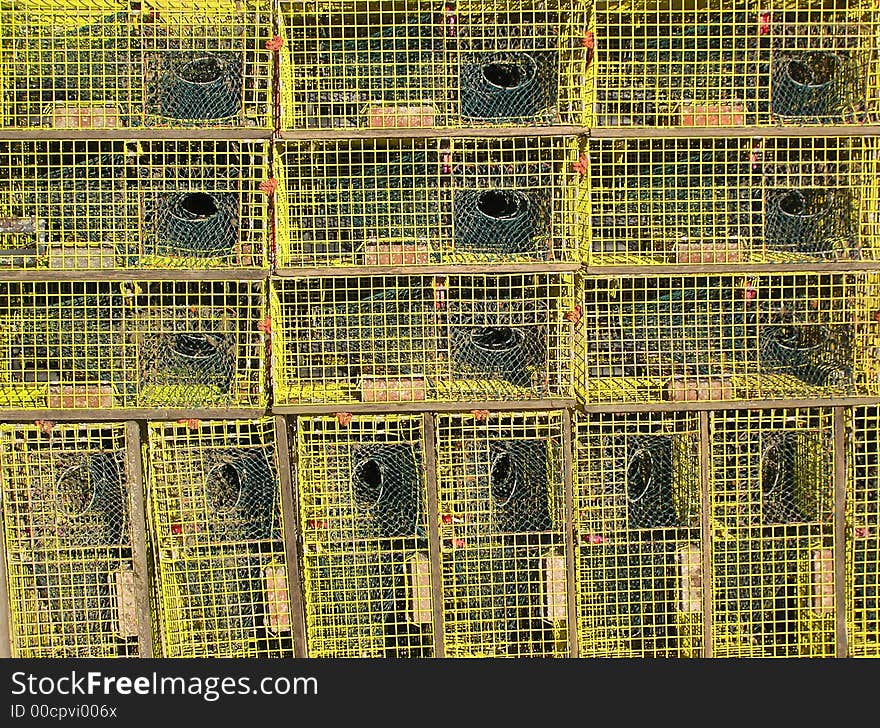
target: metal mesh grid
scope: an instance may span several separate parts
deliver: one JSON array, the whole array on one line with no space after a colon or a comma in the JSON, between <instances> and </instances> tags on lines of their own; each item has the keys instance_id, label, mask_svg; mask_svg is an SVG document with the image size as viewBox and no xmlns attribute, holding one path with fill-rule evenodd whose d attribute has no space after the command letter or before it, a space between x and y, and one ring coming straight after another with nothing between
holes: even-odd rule
<instances>
[{"instance_id":1,"label":"metal mesh grid","mask_svg":"<svg viewBox=\"0 0 880 728\"><path fill-rule=\"evenodd\" d=\"M833 656L835 652L834 598L833 456L831 414L828 410L778 410L762 412L737 411L721 414L711 419L712 435L710 495L713 631L715 656Z\"/></svg>"},{"instance_id":2,"label":"metal mesh grid","mask_svg":"<svg viewBox=\"0 0 880 728\"><path fill-rule=\"evenodd\" d=\"M566 569L564 536L562 437L562 418L559 412L542 413L493 413L479 420L473 415L437 415L437 465L446 655L454 657L560 657L568 655Z\"/></svg>"},{"instance_id":3,"label":"metal mesh grid","mask_svg":"<svg viewBox=\"0 0 880 728\"><path fill-rule=\"evenodd\" d=\"M148 505L150 529L155 551L155 572L163 655L167 657L293 657L288 590L273 424L268 420L190 422L186 423L150 423L148 453Z\"/></svg>"},{"instance_id":4,"label":"metal mesh grid","mask_svg":"<svg viewBox=\"0 0 880 728\"><path fill-rule=\"evenodd\" d=\"M296 434L297 479L303 551L304 593L308 649L310 657L429 657L433 655L433 619L431 578L427 536L425 483L421 437L421 417L390 415L356 415L344 425L335 417L298 418Z\"/></svg>"},{"instance_id":5,"label":"metal mesh grid","mask_svg":"<svg viewBox=\"0 0 880 728\"><path fill-rule=\"evenodd\" d=\"M877 534L880 515L880 411L877 406L854 408L850 421L848 509L847 556L847 624L850 655L858 657L880 657L880 539Z\"/></svg>"},{"instance_id":6,"label":"metal mesh grid","mask_svg":"<svg viewBox=\"0 0 880 728\"><path fill-rule=\"evenodd\" d=\"M278 212L278 265L392 265L434 263L476 263L498 261L573 261L580 237L575 211L578 180L574 167L579 157L578 144L573 138L537 137L500 139L366 140L296 143L285 145L276 165L276 174L282 181L275 198Z\"/></svg>"},{"instance_id":7,"label":"metal mesh grid","mask_svg":"<svg viewBox=\"0 0 880 728\"><path fill-rule=\"evenodd\" d=\"M12 648L15 657L117 657L138 655L138 616L135 604L134 581L129 517L129 488L141 486L129 483L125 462L126 442L124 425L100 424L56 424L48 432L34 424L0 425L0 457L3 463L2 493Z\"/></svg>"},{"instance_id":8,"label":"metal mesh grid","mask_svg":"<svg viewBox=\"0 0 880 728\"><path fill-rule=\"evenodd\" d=\"M270 87L273 55L263 45L272 37L271 1L261 0L203 2L187 8L164 0L137 2L66 0L62 3L39 0L3 0L0 13L0 127L90 129L148 127L271 127Z\"/></svg>"},{"instance_id":9,"label":"metal mesh grid","mask_svg":"<svg viewBox=\"0 0 880 728\"><path fill-rule=\"evenodd\" d=\"M604 4L596 9L596 124L600 126L670 126L699 127L786 124L876 123L880 109L878 34L880 11L870 0L844 0L832 4L819 0L735 0L690 3L635 0Z\"/></svg>"},{"instance_id":10,"label":"metal mesh grid","mask_svg":"<svg viewBox=\"0 0 880 728\"><path fill-rule=\"evenodd\" d=\"M268 230L267 198L259 186L269 176L267 143L200 141L173 142L35 141L31 142L0 142L0 268L27 268L83 271L113 268L184 268L265 267Z\"/></svg>"},{"instance_id":11,"label":"metal mesh grid","mask_svg":"<svg viewBox=\"0 0 880 728\"><path fill-rule=\"evenodd\" d=\"M592 10L592 0L551 0L539 4L518 0L377 0L366 9L360 3L344 0L316 3L282 0L281 9L286 44L281 56L282 125L286 128L405 127L437 127L578 124L585 113L589 51L584 40Z\"/></svg>"},{"instance_id":12,"label":"metal mesh grid","mask_svg":"<svg viewBox=\"0 0 880 728\"><path fill-rule=\"evenodd\" d=\"M591 241L583 256L591 264L803 263L878 259L877 213L880 208L877 185L876 139L852 137L755 137L722 139L688 139L592 140L590 148Z\"/></svg>"},{"instance_id":13,"label":"metal mesh grid","mask_svg":"<svg viewBox=\"0 0 880 728\"><path fill-rule=\"evenodd\" d=\"M160 406L175 407L261 406L265 401L264 293L262 283L228 282L152 282L62 283L0 283L0 408L22 409L98 409Z\"/></svg>"},{"instance_id":14,"label":"metal mesh grid","mask_svg":"<svg viewBox=\"0 0 880 728\"><path fill-rule=\"evenodd\" d=\"M865 283L861 291L860 301L862 312L859 317L859 324L856 328L856 368L860 381L860 385L868 395L880 395L880 274L872 273L866 276Z\"/></svg>"},{"instance_id":15,"label":"metal mesh grid","mask_svg":"<svg viewBox=\"0 0 880 728\"><path fill-rule=\"evenodd\" d=\"M856 274L736 275L610 278L582 277L579 299L583 310L576 347L576 380L579 393L586 401L643 402L829 397L853 394L865 388L862 382L873 358L855 350L856 324L869 330L873 324L864 304L865 278Z\"/></svg>"},{"instance_id":16,"label":"metal mesh grid","mask_svg":"<svg viewBox=\"0 0 880 728\"><path fill-rule=\"evenodd\" d=\"M570 276L505 275L497 276L397 277L302 279L274 280L271 297L274 401L278 404L305 402L472 401L568 396L570 389L570 326L565 319L565 303L570 301Z\"/></svg>"},{"instance_id":17,"label":"metal mesh grid","mask_svg":"<svg viewBox=\"0 0 880 728\"><path fill-rule=\"evenodd\" d=\"M663 415L635 414L631 415L600 415L577 419L575 446L575 517L579 644L581 657L692 657L701 655L703 624L703 578L698 455L699 424L695 414Z\"/></svg>"}]
</instances>

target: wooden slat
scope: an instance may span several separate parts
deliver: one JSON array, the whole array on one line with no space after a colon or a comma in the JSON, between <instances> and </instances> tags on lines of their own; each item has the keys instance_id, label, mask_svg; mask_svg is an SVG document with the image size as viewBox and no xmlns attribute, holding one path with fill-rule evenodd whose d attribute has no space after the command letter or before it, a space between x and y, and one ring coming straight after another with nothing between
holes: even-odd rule
<instances>
[{"instance_id":1,"label":"wooden slat","mask_svg":"<svg viewBox=\"0 0 880 728\"><path fill-rule=\"evenodd\" d=\"M732 401L663 402L643 403L602 403L578 404L577 408L586 413L676 412L697 411L738 410L821 407L864 405L880 404L880 396L862 396L860 397L817 397L797 399L792 398L756 399Z\"/></svg>"},{"instance_id":2,"label":"wooden slat","mask_svg":"<svg viewBox=\"0 0 880 728\"><path fill-rule=\"evenodd\" d=\"M846 613L846 567L847 547L846 528L847 454L845 408L837 406L832 409L833 424L834 536L834 582L835 604L835 657L844 659L849 653Z\"/></svg>"},{"instance_id":3,"label":"wooden slat","mask_svg":"<svg viewBox=\"0 0 880 728\"><path fill-rule=\"evenodd\" d=\"M771 274L824 272L855 273L862 271L880 270L880 261L843 261L835 262L741 263L665 264L611 265L584 265L580 271L586 275L599 277L624 275L629 276L671 276L687 274L706 274L731 275L764 273Z\"/></svg>"},{"instance_id":4,"label":"wooden slat","mask_svg":"<svg viewBox=\"0 0 880 728\"><path fill-rule=\"evenodd\" d=\"M359 128L329 129L308 129L302 130L282 129L278 135L279 140L294 141L310 141L394 139L435 138L453 139L458 138L505 138L566 136L570 137L584 135L587 131L587 127L572 125L547 126L447 128L427 127L395 128Z\"/></svg>"},{"instance_id":5,"label":"wooden slat","mask_svg":"<svg viewBox=\"0 0 880 728\"><path fill-rule=\"evenodd\" d=\"M535 399L531 400L444 402L425 401L413 402L393 402L277 405L272 408L275 414L319 415L332 414L342 411L354 414L412 412L468 412L472 410L511 411L557 409L574 407L574 401L570 399Z\"/></svg>"},{"instance_id":6,"label":"wooden slat","mask_svg":"<svg viewBox=\"0 0 880 728\"><path fill-rule=\"evenodd\" d=\"M309 267L279 267L274 274L280 278L349 278L373 276L461 275L470 274L479 274L498 275L540 273L574 273L581 269L580 263L572 262L567 263L561 262L510 263L499 262L482 264L454 264L359 266Z\"/></svg>"},{"instance_id":7,"label":"wooden slat","mask_svg":"<svg viewBox=\"0 0 880 728\"><path fill-rule=\"evenodd\" d=\"M307 651L304 605L300 564L302 550L299 536L296 486L291 463L293 455L290 449L286 417L276 416L274 422L281 491L281 504L284 527L283 534L286 558L290 619L296 657L306 657Z\"/></svg>"},{"instance_id":8,"label":"wooden slat","mask_svg":"<svg viewBox=\"0 0 880 728\"><path fill-rule=\"evenodd\" d=\"M802 126L746 126L716 127L653 127L649 128L629 127L614 127L602 128L592 127L583 131L591 138L636 139L685 138L720 138L801 137L858 136L873 136L880 135L880 125L865 125L824 125Z\"/></svg>"},{"instance_id":9,"label":"wooden slat","mask_svg":"<svg viewBox=\"0 0 880 728\"><path fill-rule=\"evenodd\" d=\"M5 527L0 534L0 659L11 657L12 652L9 595L7 579L5 535ZM0 519L0 524L4 523L1 517Z\"/></svg>"},{"instance_id":10,"label":"wooden slat","mask_svg":"<svg viewBox=\"0 0 880 728\"><path fill-rule=\"evenodd\" d=\"M713 619L712 608L712 563L711 556L712 540L710 502L711 440L708 411L701 411L699 415L699 432L700 508L702 576L703 657L710 658L714 656L712 628Z\"/></svg>"},{"instance_id":11,"label":"wooden slat","mask_svg":"<svg viewBox=\"0 0 880 728\"><path fill-rule=\"evenodd\" d=\"M31 422L39 420L83 422L100 421L109 422L135 420L171 421L182 419L199 419L203 420L220 419L256 419L266 414L266 410L257 408L205 409L185 409L156 407L158 408L102 409L40 409L24 410L20 409L0 410L0 421L22 421Z\"/></svg>"},{"instance_id":12,"label":"wooden slat","mask_svg":"<svg viewBox=\"0 0 880 728\"><path fill-rule=\"evenodd\" d=\"M439 520L440 512L437 476L436 437L434 418L431 413L425 413L423 417L422 435L423 465L426 480L429 553L431 576L432 610L434 638L434 657L445 657L444 624L444 607Z\"/></svg>"},{"instance_id":13,"label":"wooden slat","mask_svg":"<svg viewBox=\"0 0 880 728\"><path fill-rule=\"evenodd\" d=\"M243 142L268 141L273 138L273 129L229 129L207 128L187 128L183 129L138 127L125 129L31 128L9 129L0 129L0 141L50 141L57 140L64 141L95 140L104 141L108 140L133 141L143 140L194 141L232 141Z\"/></svg>"},{"instance_id":14,"label":"wooden slat","mask_svg":"<svg viewBox=\"0 0 880 728\"><path fill-rule=\"evenodd\" d=\"M92 270L82 269L60 270L32 269L27 270L3 268L0 272L0 281L66 282L93 281L109 282L126 281L142 281L146 282L163 281L175 282L198 281L228 281L232 282L247 281L263 281L269 278L269 269L253 268L200 269L108 269Z\"/></svg>"},{"instance_id":15,"label":"wooden slat","mask_svg":"<svg viewBox=\"0 0 880 728\"><path fill-rule=\"evenodd\" d=\"M570 657L575 658L579 657L579 650L577 596L576 547L574 533L575 514L574 499L574 478L573 474L574 458L574 444L572 415L571 410L567 409L563 411L563 447L565 542L566 554L567 589L567 604L568 612L567 623Z\"/></svg>"},{"instance_id":16,"label":"wooden slat","mask_svg":"<svg viewBox=\"0 0 880 728\"><path fill-rule=\"evenodd\" d=\"M139 658L153 658L152 622L150 607L150 571L147 553L145 491L144 473L142 459L142 426L136 421L126 421L125 426L126 450L126 460L129 490L129 509L133 571L138 628Z\"/></svg>"}]
</instances>

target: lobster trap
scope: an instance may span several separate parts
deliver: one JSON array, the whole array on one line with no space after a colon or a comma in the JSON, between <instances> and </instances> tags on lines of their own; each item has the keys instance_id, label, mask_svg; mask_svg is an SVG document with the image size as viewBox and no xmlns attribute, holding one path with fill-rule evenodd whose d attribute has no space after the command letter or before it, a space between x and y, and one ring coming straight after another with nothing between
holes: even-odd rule
<instances>
[{"instance_id":1,"label":"lobster trap","mask_svg":"<svg viewBox=\"0 0 880 728\"><path fill-rule=\"evenodd\" d=\"M880 411L876 405L854 408L849 424L851 436L849 445L847 563L847 630L850 656L858 657L880 657L880 535L878 529L880 514Z\"/></svg>"},{"instance_id":2,"label":"lobster trap","mask_svg":"<svg viewBox=\"0 0 880 728\"><path fill-rule=\"evenodd\" d=\"M759 275L745 276L725 275L615 278L585 277L580 280L579 300L583 310L576 349L576 379L579 392L586 402L682 402L846 396L861 390L870 361L856 346L858 332L873 326L864 295L866 277L855 274Z\"/></svg>"},{"instance_id":3,"label":"lobster trap","mask_svg":"<svg viewBox=\"0 0 880 728\"><path fill-rule=\"evenodd\" d=\"M0 254L0 269L91 270L126 268L250 268L267 266L268 202L259 185L269 177L267 143L203 141L127 142L119 141L32 141L0 143Z\"/></svg>"},{"instance_id":4,"label":"lobster trap","mask_svg":"<svg viewBox=\"0 0 880 728\"><path fill-rule=\"evenodd\" d=\"M703 545L700 527L699 421L694 413L662 415L645 414L581 416L575 423L575 523L579 641L581 657L696 657L703 652Z\"/></svg>"},{"instance_id":5,"label":"lobster trap","mask_svg":"<svg viewBox=\"0 0 880 728\"><path fill-rule=\"evenodd\" d=\"M215 0L187 8L171 0L105 1L66 0L62 3L43 0L5 0L0 7L0 126L18 128L103 129L149 127L179 127L272 128L271 80L273 55L264 45L273 35L270 0Z\"/></svg>"},{"instance_id":6,"label":"lobster trap","mask_svg":"<svg viewBox=\"0 0 880 728\"><path fill-rule=\"evenodd\" d=\"M737 657L760 656L833 656L835 652L834 510L832 424L830 410L728 411L712 418L711 473L709 504L712 527L711 560L712 635L715 655Z\"/></svg>"},{"instance_id":7,"label":"lobster trap","mask_svg":"<svg viewBox=\"0 0 880 728\"><path fill-rule=\"evenodd\" d=\"M150 423L147 451L149 524L155 553L157 599L163 656L168 657L293 657L286 555L282 535L282 522L273 425L271 420L173 423Z\"/></svg>"},{"instance_id":8,"label":"lobster trap","mask_svg":"<svg viewBox=\"0 0 880 728\"><path fill-rule=\"evenodd\" d=\"M877 260L880 243L876 219L880 209L876 138L830 137L677 138L617 140L599 139L591 141L589 161L592 227L583 259L594 265L756 263L805 263L829 261Z\"/></svg>"},{"instance_id":9,"label":"lobster trap","mask_svg":"<svg viewBox=\"0 0 880 728\"><path fill-rule=\"evenodd\" d=\"M453 657L565 657L569 653L566 551L564 537L562 414L558 412L540 413L494 413L481 420L473 414L437 414L437 468L446 655Z\"/></svg>"},{"instance_id":10,"label":"lobster trap","mask_svg":"<svg viewBox=\"0 0 880 728\"><path fill-rule=\"evenodd\" d=\"M284 43L280 64L282 126L289 129L328 128L449 127L578 124L586 112L590 49L584 44L592 12L592 0L552 0L543 4L524 0L458 0L444 3L433 0L380 0L367 7L349 0L316 4L287 0L281 2Z\"/></svg>"},{"instance_id":11,"label":"lobster trap","mask_svg":"<svg viewBox=\"0 0 880 728\"><path fill-rule=\"evenodd\" d=\"M123 424L57 424L49 431L34 424L0 425L0 456L3 462L2 493L12 652L15 657L131 657L139 655L138 635L140 623L135 585L129 501L132 489L142 485L131 480L126 463L126 436Z\"/></svg>"},{"instance_id":12,"label":"lobster trap","mask_svg":"<svg viewBox=\"0 0 880 728\"><path fill-rule=\"evenodd\" d=\"M572 284L570 276L522 275L415 276L405 277L276 279L272 285L271 300L274 402L278 404L312 403L506 400L566 396L570 391L570 324L565 318Z\"/></svg>"},{"instance_id":13,"label":"lobster trap","mask_svg":"<svg viewBox=\"0 0 880 728\"><path fill-rule=\"evenodd\" d=\"M777 124L845 124L876 123L880 109L880 57L877 44L880 10L870 0L845 0L835 3L813 0L795 3L788 0L712 1L693 3L632 1L607 3L597 7L595 17L597 43L595 79L596 125L610 127L638 126L725 127Z\"/></svg>"},{"instance_id":14,"label":"lobster trap","mask_svg":"<svg viewBox=\"0 0 880 728\"><path fill-rule=\"evenodd\" d=\"M230 282L74 282L52 283L11 282L0 284L0 409L97 409L151 407L259 407L265 402L264 292L262 283Z\"/></svg>"},{"instance_id":15,"label":"lobster trap","mask_svg":"<svg viewBox=\"0 0 880 728\"><path fill-rule=\"evenodd\" d=\"M296 143L285 144L275 171L281 181L275 201L278 214L278 266L345 265L373 266L514 261L574 261L581 235L576 214L578 144L572 137L527 137L494 139L454 139L358 140Z\"/></svg>"},{"instance_id":16,"label":"lobster trap","mask_svg":"<svg viewBox=\"0 0 880 728\"><path fill-rule=\"evenodd\" d=\"M427 533L424 455L421 440L421 416L395 415L356 415L346 424L334 417L299 417L296 432L297 482L303 552L304 594L308 648L310 657L432 657L434 652L432 586Z\"/></svg>"}]
</instances>

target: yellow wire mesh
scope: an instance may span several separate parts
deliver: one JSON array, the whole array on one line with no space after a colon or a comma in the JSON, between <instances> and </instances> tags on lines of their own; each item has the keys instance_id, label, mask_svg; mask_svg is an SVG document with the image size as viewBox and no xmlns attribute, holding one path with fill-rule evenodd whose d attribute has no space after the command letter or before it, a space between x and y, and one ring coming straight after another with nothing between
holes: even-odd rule
<instances>
[{"instance_id":1,"label":"yellow wire mesh","mask_svg":"<svg viewBox=\"0 0 880 728\"><path fill-rule=\"evenodd\" d=\"M832 3L821 0L704 0L694 3L636 0L596 4L596 125L610 127L725 127L778 124L876 123L880 109L880 80L877 38L880 27L880 8L870 0L844 0Z\"/></svg>"},{"instance_id":2,"label":"yellow wire mesh","mask_svg":"<svg viewBox=\"0 0 880 728\"><path fill-rule=\"evenodd\" d=\"M258 407L265 404L265 298L262 282L167 282L65 282L61 283L21 282L0 283L0 409L95 409L147 407Z\"/></svg>"},{"instance_id":3,"label":"yellow wire mesh","mask_svg":"<svg viewBox=\"0 0 880 728\"><path fill-rule=\"evenodd\" d=\"M3 464L2 492L12 654L16 657L121 657L137 655L139 619L136 604L130 528L130 489L141 485L129 481L126 463L126 440L124 424L56 424L49 431L34 424L0 425L0 458Z\"/></svg>"},{"instance_id":4,"label":"yellow wire mesh","mask_svg":"<svg viewBox=\"0 0 880 728\"><path fill-rule=\"evenodd\" d=\"M330 417L298 418L296 434L297 475L303 554L303 576L308 650L310 657L431 657L433 653L432 587L427 536L425 479L420 416L390 415L356 415L349 421Z\"/></svg>"},{"instance_id":5,"label":"yellow wire mesh","mask_svg":"<svg viewBox=\"0 0 880 728\"><path fill-rule=\"evenodd\" d=\"M470 401L531 399L570 395L571 325L566 318L572 283L570 276L525 275L406 277L275 279L271 291L273 393L275 404L416 401Z\"/></svg>"},{"instance_id":6,"label":"yellow wire mesh","mask_svg":"<svg viewBox=\"0 0 880 728\"><path fill-rule=\"evenodd\" d=\"M148 511L151 535L155 552L155 578L163 657L293 657L285 548L283 542L277 460L272 420L243 421L211 421L182 424L149 423Z\"/></svg>"},{"instance_id":7,"label":"yellow wire mesh","mask_svg":"<svg viewBox=\"0 0 880 728\"><path fill-rule=\"evenodd\" d=\"M269 176L267 143L200 141L175 142L71 141L0 142L0 268L85 271L120 268L246 268L267 266L268 211L267 195L259 187Z\"/></svg>"},{"instance_id":8,"label":"yellow wire mesh","mask_svg":"<svg viewBox=\"0 0 880 728\"><path fill-rule=\"evenodd\" d=\"M699 426L696 414L669 414L598 415L577 418L575 433L575 514L579 647L582 657L696 657L702 652L704 582L700 525Z\"/></svg>"},{"instance_id":9,"label":"yellow wire mesh","mask_svg":"<svg viewBox=\"0 0 880 728\"><path fill-rule=\"evenodd\" d=\"M872 273L866 276L865 284L861 290L860 301L862 312L858 319L860 323L856 328L856 370L860 379L860 385L868 395L880 395L880 274Z\"/></svg>"},{"instance_id":10,"label":"yellow wire mesh","mask_svg":"<svg viewBox=\"0 0 880 728\"><path fill-rule=\"evenodd\" d=\"M714 655L721 657L833 657L835 650L834 530L833 459L831 414L829 410L778 410L761 412L739 411L720 414L712 418L712 438L710 495L713 633Z\"/></svg>"},{"instance_id":11,"label":"yellow wire mesh","mask_svg":"<svg viewBox=\"0 0 880 728\"><path fill-rule=\"evenodd\" d=\"M0 13L0 126L10 128L102 129L148 127L272 127L271 85L272 54L264 45L274 34L270 0L217 0L187 5L163 0L137 2L102 0L51 2L40 0L3 0Z\"/></svg>"},{"instance_id":12,"label":"yellow wire mesh","mask_svg":"<svg viewBox=\"0 0 880 728\"><path fill-rule=\"evenodd\" d=\"M302 265L358 266L547 261L573 261L580 243L582 221L575 216L580 179L576 172L580 152L575 138L549 137L497 139L353 140L286 144L276 159L276 176L281 180L276 199L279 267Z\"/></svg>"},{"instance_id":13,"label":"yellow wire mesh","mask_svg":"<svg viewBox=\"0 0 880 728\"><path fill-rule=\"evenodd\" d=\"M853 408L850 421L848 509L847 520L847 627L850 656L858 657L880 657L880 542L877 537L880 526L880 421L880 411L877 406Z\"/></svg>"},{"instance_id":14,"label":"yellow wire mesh","mask_svg":"<svg viewBox=\"0 0 880 728\"><path fill-rule=\"evenodd\" d=\"M453 657L565 657L569 651L563 476L561 413L493 413L479 420L473 415L437 415L437 469L446 655Z\"/></svg>"},{"instance_id":15,"label":"yellow wire mesh","mask_svg":"<svg viewBox=\"0 0 880 728\"><path fill-rule=\"evenodd\" d=\"M812 263L828 261L877 260L880 247L877 223L880 200L878 194L877 144L875 138L833 137L756 137L746 138L591 140L589 160L592 224L582 257L592 265L754 263Z\"/></svg>"},{"instance_id":16,"label":"yellow wire mesh","mask_svg":"<svg viewBox=\"0 0 880 728\"><path fill-rule=\"evenodd\" d=\"M377 0L368 6L349 0L310 3L283 0L281 20L286 43L280 58L282 126L289 129L331 128L448 127L578 124L589 111L588 86L593 38L587 35L592 12L592 0L551 0L541 3L519 0Z\"/></svg>"},{"instance_id":17,"label":"yellow wire mesh","mask_svg":"<svg viewBox=\"0 0 880 728\"><path fill-rule=\"evenodd\" d=\"M582 277L578 297L582 310L576 342L576 388L585 402L680 402L851 396L867 389L865 381L877 371L876 355L859 344L878 330L866 294L868 278L861 274L813 274L697 275L666 277L635 276L627 278Z\"/></svg>"}]
</instances>

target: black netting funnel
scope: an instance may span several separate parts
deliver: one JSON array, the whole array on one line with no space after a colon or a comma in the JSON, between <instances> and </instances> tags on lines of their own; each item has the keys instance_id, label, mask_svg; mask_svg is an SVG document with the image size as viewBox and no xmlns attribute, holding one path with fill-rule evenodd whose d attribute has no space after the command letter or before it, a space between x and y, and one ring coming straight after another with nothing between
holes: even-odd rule
<instances>
[{"instance_id":1,"label":"black netting funnel","mask_svg":"<svg viewBox=\"0 0 880 728\"><path fill-rule=\"evenodd\" d=\"M112 453L91 453L77 458L75 462L64 463L56 482L57 528L67 546L93 547L119 544L123 537L127 511L125 503L121 462L119 455Z\"/></svg>"},{"instance_id":2,"label":"black netting funnel","mask_svg":"<svg viewBox=\"0 0 880 728\"><path fill-rule=\"evenodd\" d=\"M417 535L421 505L418 467L413 447L405 444L369 444L358 447L354 453L351 477L354 501L357 508L370 516L377 535L381 538L403 537Z\"/></svg>"},{"instance_id":3,"label":"black netting funnel","mask_svg":"<svg viewBox=\"0 0 880 728\"><path fill-rule=\"evenodd\" d=\"M157 87L157 108L161 116L182 120L209 120L233 117L239 113L242 105L242 70L241 61L232 55L219 53L206 53L198 56L185 59L165 71Z\"/></svg>"},{"instance_id":4,"label":"black netting funnel","mask_svg":"<svg viewBox=\"0 0 880 728\"><path fill-rule=\"evenodd\" d=\"M526 387L532 385L532 374L540 369L546 358L546 309L540 302L507 300L498 299L449 304L450 348L451 359L462 375L503 379L517 386Z\"/></svg>"},{"instance_id":5,"label":"black netting funnel","mask_svg":"<svg viewBox=\"0 0 880 728\"><path fill-rule=\"evenodd\" d=\"M236 370L236 344L235 335L229 332L221 319L192 319L182 315L174 318L172 331L145 337L142 353L142 366L146 384L208 386L215 387L224 392L228 391Z\"/></svg>"},{"instance_id":6,"label":"black netting funnel","mask_svg":"<svg viewBox=\"0 0 880 728\"><path fill-rule=\"evenodd\" d=\"M626 467L627 522L630 527L637 529L671 527L679 524L673 500L673 480L672 441L670 437L655 435L643 435L630 438Z\"/></svg>"},{"instance_id":7,"label":"black netting funnel","mask_svg":"<svg viewBox=\"0 0 880 728\"><path fill-rule=\"evenodd\" d=\"M464 252L507 254L537 253L541 235L546 236L549 227L550 205L545 191L506 189L483 189L479 190L458 190L454 196L455 249Z\"/></svg>"},{"instance_id":8,"label":"black netting funnel","mask_svg":"<svg viewBox=\"0 0 880 728\"><path fill-rule=\"evenodd\" d=\"M844 110L843 77L846 62L838 55L829 51L793 51L779 53L775 60L772 78L772 112L780 117L812 117L817 118L840 117Z\"/></svg>"},{"instance_id":9,"label":"black netting funnel","mask_svg":"<svg viewBox=\"0 0 880 728\"><path fill-rule=\"evenodd\" d=\"M764 524L798 523L807 520L799 507L796 476L798 432L763 433L760 466L760 471L762 498L762 519Z\"/></svg>"},{"instance_id":10,"label":"black netting funnel","mask_svg":"<svg viewBox=\"0 0 880 728\"><path fill-rule=\"evenodd\" d=\"M555 100L556 90L552 85L551 64L543 55L522 51L479 54L464 63L461 72L461 114L464 120L499 122L534 117Z\"/></svg>"},{"instance_id":11,"label":"black netting funnel","mask_svg":"<svg viewBox=\"0 0 880 728\"><path fill-rule=\"evenodd\" d=\"M158 224L155 253L186 257L201 257L226 256L231 254L238 239L238 207L236 195L232 193L212 193L201 191L191 191L165 195L159 203Z\"/></svg>"},{"instance_id":12,"label":"black netting funnel","mask_svg":"<svg viewBox=\"0 0 880 728\"><path fill-rule=\"evenodd\" d=\"M224 540L247 540L268 539L276 537L276 482L267 451L261 448L239 448L221 452L207 470L204 481L207 509L210 517L209 530L214 537Z\"/></svg>"},{"instance_id":13,"label":"black netting funnel","mask_svg":"<svg viewBox=\"0 0 880 728\"><path fill-rule=\"evenodd\" d=\"M836 237L840 235L848 237L838 208L849 203L842 191L810 188L773 191L768 197L767 214L765 229L765 241L767 249L820 255L832 252Z\"/></svg>"},{"instance_id":14,"label":"black netting funnel","mask_svg":"<svg viewBox=\"0 0 880 728\"><path fill-rule=\"evenodd\" d=\"M760 360L763 369L775 373L792 375L810 385L823 386L845 385L851 378L849 367L837 358L840 347L828 326L812 321L806 312L782 310L775 313L761 331L760 340Z\"/></svg>"},{"instance_id":15,"label":"black netting funnel","mask_svg":"<svg viewBox=\"0 0 880 728\"><path fill-rule=\"evenodd\" d=\"M490 443L490 491L496 528L499 532L507 534L548 531L553 527L549 510L547 444L545 440L499 440Z\"/></svg>"}]
</instances>

